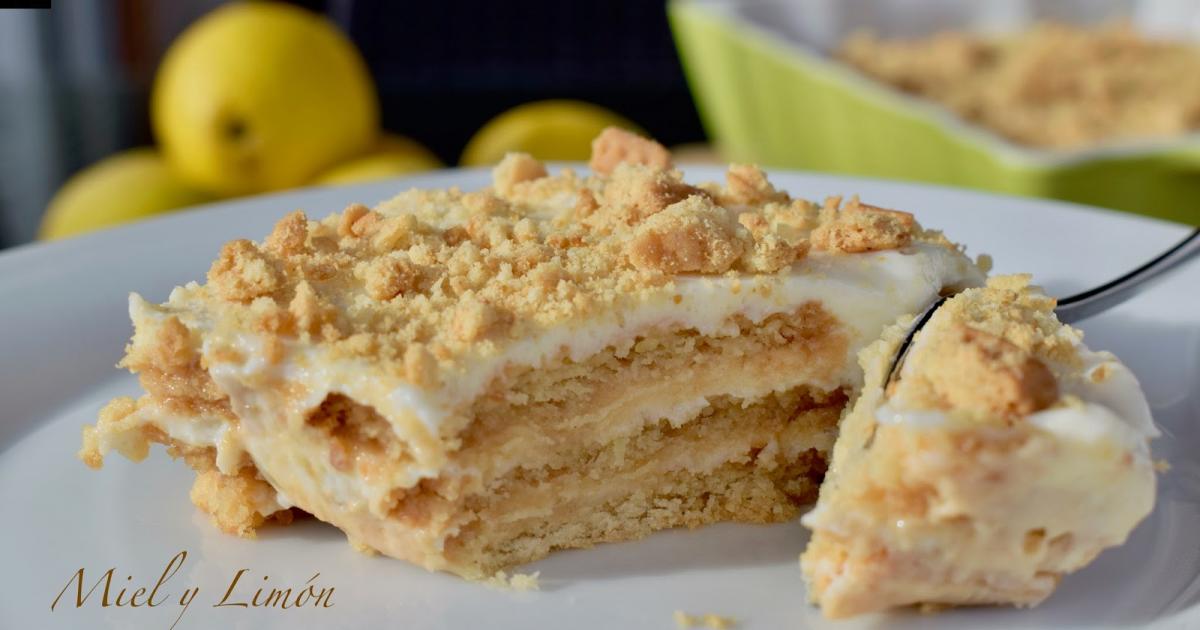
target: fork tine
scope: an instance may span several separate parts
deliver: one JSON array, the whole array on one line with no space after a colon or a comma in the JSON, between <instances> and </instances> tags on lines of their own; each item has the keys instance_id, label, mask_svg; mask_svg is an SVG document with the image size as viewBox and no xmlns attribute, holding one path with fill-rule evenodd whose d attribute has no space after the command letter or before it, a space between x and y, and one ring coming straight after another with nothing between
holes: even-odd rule
<instances>
[{"instance_id":1,"label":"fork tine","mask_svg":"<svg viewBox=\"0 0 1200 630\"><path fill-rule=\"evenodd\" d=\"M884 384L885 392L891 384L895 380L917 334L931 318L938 308L949 298L942 296L929 305L926 309L910 328L904 339L897 349Z\"/></svg>"}]
</instances>

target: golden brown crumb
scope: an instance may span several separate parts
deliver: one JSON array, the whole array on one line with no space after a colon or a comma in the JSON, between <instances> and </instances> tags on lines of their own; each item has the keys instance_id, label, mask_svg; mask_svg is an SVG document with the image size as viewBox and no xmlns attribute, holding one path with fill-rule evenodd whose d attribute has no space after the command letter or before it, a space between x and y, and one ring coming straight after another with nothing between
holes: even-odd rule
<instances>
[{"instance_id":1,"label":"golden brown crumb","mask_svg":"<svg viewBox=\"0 0 1200 630\"><path fill-rule=\"evenodd\" d=\"M915 221L911 213L884 209L862 203L854 196L834 219L823 224L813 231L812 238L814 247L821 250L855 253L900 248L911 242L915 229Z\"/></svg>"},{"instance_id":2,"label":"golden brown crumb","mask_svg":"<svg viewBox=\"0 0 1200 630\"><path fill-rule=\"evenodd\" d=\"M919 335L900 378L889 393L903 401L902 406L948 410L978 418L996 418L1012 421L1055 404L1059 398L1058 384L1046 361L1075 365L1079 361L1070 336L1058 334L1060 326L1053 316L1054 301L1038 292L1028 290L1028 276L1001 276L989 280L987 290L969 289L941 307Z\"/></svg>"},{"instance_id":3,"label":"golden brown crumb","mask_svg":"<svg viewBox=\"0 0 1200 630\"><path fill-rule=\"evenodd\" d=\"M786 192L778 191L771 185L763 171L755 165L743 164L731 164L727 171L727 193L720 199L724 203L739 205L761 205L768 202L780 202L785 203L790 201Z\"/></svg>"},{"instance_id":4,"label":"golden brown crumb","mask_svg":"<svg viewBox=\"0 0 1200 630\"><path fill-rule=\"evenodd\" d=\"M760 212L743 212L738 215L738 223L748 231L753 240L752 246L747 247L740 262L740 269L752 273L773 273L787 267L806 256L812 246L806 237L799 234L809 225L808 208L804 206L769 204Z\"/></svg>"},{"instance_id":5,"label":"golden brown crumb","mask_svg":"<svg viewBox=\"0 0 1200 630\"><path fill-rule=\"evenodd\" d=\"M676 610L673 614L673 619L677 627L683 630L698 627L708 628L712 630L728 630L737 627L737 622L731 618L711 613L707 613L700 615L691 615L681 610Z\"/></svg>"},{"instance_id":6,"label":"golden brown crumb","mask_svg":"<svg viewBox=\"0 0 1200 630\"><path fill-rule=\"evenodd\" d=\"M413 344L406 349L404 357L405 378L412 383L419 386L429 386L435 384L437 379L436 370L437 366L434 357L423 344Z\"/></svg>"},{"instance_id":7,"label":"golden brown crumb","mask_svg":"<svg viewBox=\"0 0 1200 630\"><path fill-rule=\"evenodd\" d=\"M531 574L517 573L511 576L509 580L510 587L516 591L533 591L540 590L540 581L539 583L540 572L535 572Z\"/></svg>"},{"instance_id":8,"label":"golden brown crumb","mask_svg":"<svg viewBox=\"0 0 1200 630\"><path fill-rule=\"evenodd\" d=\"M354 222L350 227L350 235L354 237L364 237L374 232L383 218L380 214L372 211L366 214Z\"/></svg>"},{"instance_id":9,"label":"golden brown crumb","mask_svg":"<svg viewBox=\"0 0 1200 630\"><path fill-rule=\"evenodd\" d=\"M463 194L460 200L463 206L469 214L467 224L468 233L473 231L472 223L487 222L492 217L506 216L511 218L511 206L506 200L487 189L480 191L470 192ZM535 162L539 168L540 173L530 179L537 179L545 176L544 170L539 163ZM532 180L522 180L518 183Z\"/></svg>"},{"instance_id":10,"label":"golden brown crumb","mask_svg":"<svg viewBox=\"0 0 1200 630\"><path fill-rule=\"evenodd\" d=\"M287 215L279 221L264 242L264 248L279 256L284 258L304 253L308 234L308 221L306 215L301 211L296 211Z\"/></svg>"},{"instance_id":11,"label":"golden brown crumb","mask_svg":"<svg viewBox=\"0 0 1200 630\"><path fill-rule=\"evenodd\" d=\"M746 250L741 261L741 268L752 273L773 273L789 267L806 256L810 248L808 240L798 240L794 242L789 242L783 237L774 233L766 233L755 239L752 248Z\"/></svg>"},{"instance_id":12,"label":"golden brown crumb","mask_svg":"<svg viewBox=\"0 0 1200 630\"><path fill-rule=\"evenodd\" d=\"M504 590L520 592L535 591L540 590L540 585L539 580L540 572L535 572L531 574L518 573L510 575L503 571L498 571L490 577L482 581L485 586L498 590Z\"/></svg>"},{"instance_id":13,"label":"golden brown crumb","mask_svg":"<svg viewBox=\"0 0 1200 630\"><path fill-rule=\"evenodd\" d=\"M418 286L420 278L420 270L406 258L390 256L375 259L366 265L364 275L366 291L372 298L382 301L390 300L403 293L415 290Z\"/></svg>"},{"instance_id":14,"label":"golden brown crumb","mask_svg":"<svg viewBox=\"0 0 1200 630\"><path fill-rule=\"evenodd\" d=\"M743 212L738 215L738 222L751 233L754 238L758 238L765 235L770 225L769 221L761 214L748 212Z\"/></svg>"},{"instance_id":15,"label":"golden brown crumb","mask_svg":"<svg viewBox=\"0 0 1200 630\"><path fill-rule=\"evenodd\" d=\"M715 205L705 197L697 195L675 204L650 217L637 227L629 247L629 259L638 268L654 270L669 274L694 272L705 273L721 273L728 270L744 251L744 245L727 210Z\"/></svg>"},{"instance_id":16,"label":"golden brown crumb","mask_svg":"<svg viewBox=\"0 0 1200 630\"><path fill-rule=\"evenodd\" d=\"M600 206L593 192L587 189L579 190L578 198L573 210L573 215L580 219L586 218L596 212Z\"/></svg>"},{"instance_id":17,"label":"golden brown crumb","mask_svg":"<svg viewBox=\"0 0 1200 630\"><path fill-rule=\"evenodd\" d=\"M290 523L290 513L286 510L276 515L278 508L275 502L275 489L246 470L235 476L224 475L215 470L198 473L190 495L191 499L198 507L211 515L215 524L225 533L246 538L253 538L257 529L272 516L279 520Z\"/></svg>"},{"instance_id":18,"label":"golden brown crumb","mask_svg":"<svg viewBox=\"0 0 1200 630\"><path fill-rule=\"evenodd\" d=\"M346 207L341 216L337 226L337 234L344 237L354 235L354 225L361 219L371 213L370 209L364 205L357 202Z\"/></svg>"},{"instance_id":19,"label":"golden brown crumb","mask_svg":"<svg viewBox=\"0 0 1200 630\"><path fill-rule=\"evenodd\" d=\"M1058 399L1057 383L1053 374L1044 363L1005 339L964 325L957 325L952 335L940 337L940 360L927 363L922 376L928 383L932 400L913 403L923 407L958 410L979 415L1015 419L1046 408Z\"/></svg>"},{"instance_id":20,"label":"golden brown crumb","mask_svg":"<svg viewBox=\"0 0 1200 630\"><path fill-rule=\"evenodd\" d=\"M133 415L136 410L136 403L132 398L120 397L110 401L99 412L97 425L84 427L82 431L83 446L78 453L78 457L91 468L98 469L103 466L103 455L98 433L108 431L122 432L122 425L129 426L136 421ZM134 434L130 439L124 440L115 445L121 454L132 461L140 461L148 455L149 441Z\"/></svg>"},{"instance_id":21,"label":"golden brown crumb","mask_svg":"<svg viewBox=\"0 0 1200 630\"><path fill-rule=\"evenodd\" d=\"M322 299L308 282L302 280L296 285L293 298L289 304L288 309L300 329L312 335L318 334L322 327L336 320L336 309Z\"/></svg>"},{"instance_id":22,"label":"golden brown crumb","mask_svg":"<svg viewBox=\"0 0 1200 630\"><path fill-rule=\"evenodd\" d=\"M91 425L85 425L81 431L81 447L77 454L77 458L90 468L97 470L103 467L103 456L100 449L99 440L96 427Z\"/></svg>"},{"instance_id":23,"label":"golden brown crumb","mask_svg":"<svg viewBox=\"0 0 1200 630\"><path fill-rule=\"evenodd\" d=\"M727 630L736 627L737 623L733 619L711 613L706 613L702 616L702 620L705 626L713 630Z\"/></svg>"},{"instance_id":24,"label":"golden brown crumb","mask_svg":"<svg viewBox=\"0 0 1200 630\"><path fill-rule=\"evenodd\" d=\"M242 536L242 538L254 538L254 532L265 520L265 516L258 510L259 506L251 497L261 493L274 497L275 489L269 486L265 481L244 476L227 476L212 470L197 474L192 490L192 502L212 516L212 520L224 533ZM229 500L238 496L242 500Z\"/></svg>"},{"instance_id":25,"label":"golden brown crumb","mask_svg":"<svg viewBox=\"0 0 1200 630\"><path fill-rule=\"evenodd\" d=\"M150 356L145 359L162 369L170 371L177 371L187 369L197 359L189 331L176 316L168 316L154 333L155 343L149 348Z\"/></svg>"},{"instance_id":26,"label":"golden brown crumb","mask_svg":"<svg viewBox=\"0 0 1200 630\"><path fill-rule=\"evenodd\" d=\"M493 185L496 191L503 197L507 197L513 194L517 185L521 183L546 177L547 172L543 164L528 154L522 153L508 153L493 171Z\"/></svg>"},{"instance_id":27,"label":"golden brown crumb","mask_svg":"<svg viewBox=\"0 0 1200 630\"><path fill-rule=\"evenodd\" d=\"M502 328L511 321L511 317L499 309L487 303L477 299L467 297L462 300L455 310L452 325L453 330L458 339L465 341L476 341Z\"/></svg>"},{"instance_id":28,"label":"golden brown crumb","mask_svg":"<svg viewBox=\"0 0 1200 630\"><path fill-rule=\"evenodd\" d=\"M655 171L639 166L623 164L616 169L604 189L604 201L609 211L601 215L601 220L590 221L592 225L603 227L603 220L615 220L626 225L635 225L673 204L692 196L705 194L701 191L683 182L678 172Z\"/></svg>"},{"instance_id":29,"label":"golden brown crumb","mask_svg":"<svg viewBox=\"0 0 1200 630\"><path fill-rule=\"evenodd\" d=\"M209 287L221 298L228 301L247 303L258 297L268 296L279 288L281 280L278 272L271 261L267 259L253 242L242 239L229 242L223 247L219 256L208 272Z\"/></svg>"},{"instance_id":30,"label":"golden brown crumb","mask_svg":"<svg viewBox=\"0 0 1200 630\"><path fill-rule=\"evenodd\" d=\"M387 253L395 250L408 248L417 236L418 222L414 216L406 214L388 217L379 222L371 238L372 247L376 253Z\"/></svg>"},{"instance_id":31,"label":"golden brown crumb","mask_svg":"<svg viewBox=\"0 0 1200 630\"><path fill-rule=\"evenodd\" d=\"M658 170L671 169L671 159L670 152L660 144L654 141L615 127L607 127L592 143L592 155L589 165L594 172L602 174L610 174L619 163L639 164Z\"/></svg>"}]
</instances>

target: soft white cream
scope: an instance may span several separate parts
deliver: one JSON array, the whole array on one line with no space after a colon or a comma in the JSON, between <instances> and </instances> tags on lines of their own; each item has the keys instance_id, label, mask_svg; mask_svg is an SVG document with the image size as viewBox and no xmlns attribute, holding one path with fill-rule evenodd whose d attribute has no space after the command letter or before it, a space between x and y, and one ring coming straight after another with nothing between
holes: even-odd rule
<instances>
[{"instance_id":1,"label":"soft white cream","mask_svg":"<svg viewBox=\"0 0 1200 630\"><path fill-rule=\"evenodd\" d=\"M141 432L143 426L150 425L155 426L170 438L185 445L199 448L210 447L216 450L216 466L223 474L236 474L244 451L242 438L237 428L229 424L221 416L205 415L195 415L183 416L156 406L144 406L117 424L97 433L99 453L103 456L114 450L121 452L133 452L135 444L144 439Z\"/></svg>"},{"instance_id":2,"label":"soft white cream","mask_svg":"<svg viewBox=\"0 0 1200 630\"><path fill-rule=\"evenodd\" d=\"M1136 376L1111 353L1092 351L1080 343L1076 343L1083 366L1081 370L1068 370L1059 365L1051 368L1059 375L1059 385L1062 393L1077 399L1069 401L1067 405L1041 411L1031 415L1028 422L1065 438L1089 442L1107 439L1149 457L1148 440L1160 435L1153 422L1148 403Z\"/></svg>"}]
</instances>

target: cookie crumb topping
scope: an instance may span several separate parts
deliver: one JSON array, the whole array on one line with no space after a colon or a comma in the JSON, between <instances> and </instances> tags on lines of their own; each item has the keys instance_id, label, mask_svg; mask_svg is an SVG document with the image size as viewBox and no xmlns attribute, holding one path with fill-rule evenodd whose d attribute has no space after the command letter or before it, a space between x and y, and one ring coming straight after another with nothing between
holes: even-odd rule
<instances>
[{"instance_id":1,"label":"cookie crumb topping","mask_svg":"<svg viewBox=\"0 0 1200 630\"><path fill-rule=\"evenodd\" d=\"M208 285L191 285L177 291L176 301L203 300L215 323L232 332L253 330L282 339L327 344L335 356L360 357L395 366L388 370L418 384L434 383L464 355L496 352L504 342L667 292L681 275L770 274L783 272L814 252L833 255L901 248L918 238L949 246L936 232L923 232L909 214L833 197L818 205L774 189L763 170L751 165L731 165L724 184L687 184L662 145L622 130L608 129L595 140L591 176L583 177L568 168L554 175L528 154L510 154L493 170L493 185L480 191L410 190L371 208L358 203L316 222L298 210L282 218L260 246L246 239L228 243L208 273Z\"/></svg>"}]
</instances>

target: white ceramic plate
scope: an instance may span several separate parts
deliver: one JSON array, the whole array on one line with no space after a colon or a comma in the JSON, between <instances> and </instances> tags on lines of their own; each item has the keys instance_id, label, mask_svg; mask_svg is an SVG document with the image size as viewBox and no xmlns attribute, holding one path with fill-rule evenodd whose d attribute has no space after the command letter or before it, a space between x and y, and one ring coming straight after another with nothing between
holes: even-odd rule
<instances>
[{"instance_id":1,"label":"white ceramic plate","mask_svg":"<svg viewBox=\"0 0 1200 630\"><path fill-rule=\"evenodd\" d=\"M1129 626L1200 627L1200 290L1200 264L1194 264L1122 307L1082 324L1092 347L1113 350L1140 376L1163 434L1154 451L1170 462L1153 515L1139 526L1125 546L1105 553L1090 567L1065 579L1054 596L1037 609L986 608L955 610L932 616L904 613L831 624L807 603L796 559L808 537L797 523L769 526L721 525L700 530L659 533L645 540L555 555L524 570L541 570L541 592L506 593L352 550L338 531L315 520L266 531L254 542L221 535L188 502L191 472L159 451L137 466L113 455L101 472L92 472L75 459L80 429L109 397L138 391L133 377L113 368L130 333L125 300L130 290L161 301L174 285L201 278L223 242L236 237L262 238L276 219L298 207L317 217L356 201L372 203L410 186L478 188L488 181L484 171L448 171L399 182L303 191L230 202L56 244L27 247L0 255L0 624L0 628L171 628L341 628L673 628L672 611L721 614L739 621L739 628L875 627L1022 628ZM989 196L964 191L847 178L780 173L774 183L807 198L857 192L870 203L914 211L920 220L995 258L998 272L1029 271L1054 294L1063 295L1106 280L1143 261L1187 233L1179 226L1058 203ZM308 581L332 591L329 608L215 607L240 569L246 569L226 603L249 602L258 587L303 589ZM156 594L156 606L115 606L119 590L154 585L173 556L184 549L188 557ZM86 590L114 567L109 607L101 606L102 586L78 609L72 578L82 567ZM689 179L720 179L717 170L693 168ZM50 604L69 586L53 612ZM178 601L193 593L186 610Z\"/></svg>"}]
</instances>

